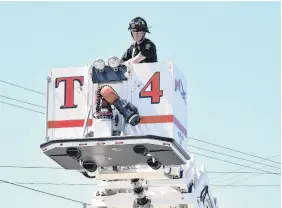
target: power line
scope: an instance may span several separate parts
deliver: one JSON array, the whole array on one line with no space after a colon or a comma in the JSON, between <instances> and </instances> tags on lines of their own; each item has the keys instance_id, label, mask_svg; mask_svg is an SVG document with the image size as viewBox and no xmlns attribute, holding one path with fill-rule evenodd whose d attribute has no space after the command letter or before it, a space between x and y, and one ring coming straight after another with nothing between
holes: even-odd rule
<instances>
[{"instance_id":1,"label":"power line","mask_svg":"<svg viewBox=\"0 0 282 208\"><path fill-rule=\"evenodd\" d=\"M219 175L212 178L209 180L213 180L217 178L222 177L225 175L230 174L228 173L227 173L223 175ZM240 170L244 169L244 166L243 168L239 168L234 170L230 172L231 174L239 171ZM272 157L268 158L270 159L274 158L278 156L280 156L280 154L279 154L277 155L276 155ZM252 166L256 164L254 163L250 164L249 165L250 168Z\"/></svg>"},{"instance_id":2,"label":"power line","mask_svg":"<svg viewBox=\"0 0 282 208\"><path fill-rule=\"evenodd\" d=\"M242 179L240 179L236 181L235 181L232 183L230 184L232 185L239 182L249 180L247 179L252 179L258 176L261 176L257 174L256 176L253 176ZM228 180L233 179L231 178L225 181L230 181ZM219 188L215 188L217 189L221 188L220 186ZM234 177L233 176L233 178L234 178Z\"/></svg>"},{"instance_id":3,"label":"power line","mask_svg":"<svg viewBox=\"0 0 282 208\"><path fill-rule=\"evenodd\" d=\"M280 185L278 184L269 184L255 185L257 184L251 185L244 185L246 184L238 185L227 184L225 185L211 184L212 186L221 187L280 187Z\"/></svg>"},{"instance_id":4,"label":"power line","mask_svg":"<svg viewBox=\"0 0 282 208\"><path fill-rule=\"evenodd\" d=\"M256 177L260 175L255 175L257 176L252 176L247 178L241 179L238 180L231 183L231 185L232 185L239 182L248 180L249 179L255 178Z\"/></svg>"},{"instance_id":5,"label":"power line","mask_svg":"<svg viewBox=\"0 0 282 208\"><path fill-rule=\"evenodd\" d=\"M236 174L258 174L262 175L267 174L278 175L282 173L278 172L258 172L244 171L240 171L236 172L232 171L204 171L210 174L212 173L213 174L231 174L229 173Z\"/></svg>"},{"instance_id":6,"label":"power line","mask_svg":"<svg viewBox=\"0 0 282 208\"><path fill-rule=\"evenodd\" d=\"M32 188L26 186L22 186L22 185L11 182L5 180L1 180L0 178L0 182L1 182L12 185L27 189L37 192L48 195L63 199L74 202L82 204L85 204L91 206L90 204L76 200L69 198L61 196L47 192Z\"/></svg>"},{"instance_id":7,"label":"power line","mask_svg":"<svg viewBox=\"0 0 282 208\"><path fill-rule=\"evenodd\" d=\"M46 114L43 112L42 112L28 108L16 105L9 103L5 103L7 102L0 101L0 103L12 106L27 110L42 114Z\"/></svg>"},{"instance_id":8,"label":"power line","mask_svg":"<svg viewBox=\"0 0 282 208\"><path fill-rule=\"evenodd\" d=\"M0 82L10 85L23 89L29 91L39 94L43 95L47 95L46 94L35 90L31 89L18 85L12 83L2 80L0 80Z\"/></svg>"},{"instance_id":9,"label":"power line","mask_svg":"<svg viewBox=\"0 0 282 208\"><path fill-rule=\"evenodd\" d=\"M231 185L235 184L236 183L241 181L245 181L249 179L254 178L258 176L261 176L261 174L257 174L256 176L252 176L247 178L238 180L232 183ZM226 181L230 181L232 179L237 177L238 175L234 176L226 180L222 181L222 182ZM225 188L223 187L218 187L214 189L214 190L222 188ZM277 156L277 155L273 157L270 158L273 158ZM240 174L239 176L242 175L243 175L245 174ZM236 171L239 170L238 168ZM214 179L213 177L211 180ZM262 168L265 166L261 167ZM243 169L242 167L241 169Z\"/></svg>"},{"instance_id":10,"label":"power line","mask_svg":"<svg viewBox=\"0 0 282 208\"><path fill-rule=\"evenodd\" d=\"M39 107L43 108L47 108L44 106L43 106L31 103L24 101L9 97L2 95L0 95L0 97L1 97L12 100L27 104Z\"/></svg>"},{"instance_id":11,"label":"power line","mask_svg":"<svg viewBox=\"0 0 282 208\"><path fill-rule=\"evenodd\" d=\"M66 169L59 167L55 167L39 166L20 166L4 165L0 165L0 168L11 168L26 169L57 169L66 170Z\"/></svg>"},{"instance_id":12,"label":"power line","mask_svg":"<svg viewBox=\"0 0 282 208\"><path fill-rule=\"evenodd\" d=\"M237 165L240 166L253 169L256 170L262 171L266 173L271 173L271 172L263 170L263 169L248 167L250 166L239 164L234 162L228 161L221 159L216 158L209 156L198 153L195 153L190 151L190 153L192 153L196 155L198 155L212 159L218 160L224 162ZM281 173L277 174L274 175L280 175Z\"/></svg>"},{"instance_id":13,"label":"power line","mask_svg":"<svg viewBox=\"0 0 282 208\"><path fill-rule=\"evenodd\" d=\"M44 182L12 182L16 184L31 185L47 185L62 186L97 186L97 184L91 184L85 183L87 184L75 183L60 183Z\"/></svg>"},{"instance_id":14,"label":"power line","mask_svg":"<svg viewBox=\"0 0 282 208\"><path fill-rule=\"evenodd\" d=\"M65 169L60 167L56 167L40 166L20 166L4 165L0 165L0 168L9 168L26 169L52 169L63 170L67 170ZM265 173L259 172L241 171L242 172L223 171L206 171L207 173L214 174L226 174L230 173L239 174L270 174L274 175L281 174L278 172L269 172ZM69 171L68 169L67 171Z\"/></svg>"},{"instance_id":15,"label":"power line","mask_svg":"<svg viewBox=\"0 0 282 208\"><path fill-rule=\"evenodd\" d=\"M254 176L252 176L244 179L240 179L232 183L233 184L238 182L243 181L254 178L258 176L261 176L261 174L257 174ZM229 181L233 179L237 178L241 176L244 176L246 174L239 174L241 175L237 175L232 177L225 180L221 180L221 182L224 182Z\"/></svg>"},{"instance_id":16,"label":"power line","mask_svg":"<svg viewBox=\"0 0 282 208\"><path fill-rule=\"evenodd\" d=\"M211 150L210 150L203 148L191 145L189 145L189 147L193 147L199 149L200 149L211 152L222 155L235 158L238 159L247 161L255 163L264 165L270 167L276 168L277 169L281 169L278 167L274 166L259 162L258 162L251 160L239 157L238 157L231 155L226 154Z\"/></svg>"},{"instance_id":17,"label":"power line","mask_svg":"<svg viewBox=\"0 0 282 208\"><path fill-rule=\"evenodd\" d=\"M97 186L97 184L79 183L61 183L43 182L12 182L16 184L40 185L45 185L62 186ZM261 184L263 185L257 184L249 184L251 185L245 184L236 185L230 184L223 184L225 185L217 184L211 184L212 186L223 187L257 187L261 186L264 187L281 186L278 184Z\"/></svg>"},{"instance_id":18,"label":"power line","mask_svg":"<svg viewBox=\"0 0 282 208\"><path fill-rule=\"evenodd\" d=\"M282 163L278 162L265 158L258 156L248 153L237 150L230 148L219 145L209 142L208 142L198 139L191 137L187 137L189 138L193 140L194 140L204 143L208 144L222 148L237 152L243 154L247 155L261 159L275 163L280 164Z\"/></svg>"},{"instance_id":19,"label":"power line","mask_svg":"<svg viewBox=\"0 0 282 208\"><path fill-rule=\"evenodd\" d=\"M230 184L216 185L217 187L212 190L215 190L226 187L243 187L248 185L244 185L238 184L240 185L233 185L238 182L243 181L259 176L258 174L257 176L255 176L243 179L244 180L238 180ZM249 185L247 186L251 187L266 186L282 186L280 185Z\"/></svg>"}]
</instances>

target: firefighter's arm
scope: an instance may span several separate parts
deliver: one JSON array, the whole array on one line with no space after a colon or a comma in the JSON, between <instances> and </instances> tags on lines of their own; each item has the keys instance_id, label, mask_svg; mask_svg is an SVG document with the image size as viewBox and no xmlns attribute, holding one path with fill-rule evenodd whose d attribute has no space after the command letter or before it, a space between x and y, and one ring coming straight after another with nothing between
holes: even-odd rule
<instances>
[{"instance_id":1,"label":"firefighter's arm","mask_svg":"<svg viewBox=\"0 0 282 208\"><path fill-rule=\"evenodd\" d=\"M127 64L134 64L138 63L142 61L146 58L145 56L141 55L141 51L138 55L130 59L125 62L122 63Z\"/></svg>"}]
</instances>

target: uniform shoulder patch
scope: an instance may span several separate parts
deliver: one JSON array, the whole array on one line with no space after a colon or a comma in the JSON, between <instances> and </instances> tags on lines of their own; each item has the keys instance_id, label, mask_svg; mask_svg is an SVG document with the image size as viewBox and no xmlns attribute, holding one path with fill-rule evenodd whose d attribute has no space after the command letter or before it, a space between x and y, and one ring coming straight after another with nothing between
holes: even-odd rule
<instances>
[{"instance_id":1,"label":"uniform shoulder patch","mask_svg":"<svg viewBox=\"0 0 282 208\"><path fill-rule=\"evenodd\" d=\"M148 42L145 46L145 49L149 50L151 48L151 44L149 43Z\"/></svg>"}]
</instances>

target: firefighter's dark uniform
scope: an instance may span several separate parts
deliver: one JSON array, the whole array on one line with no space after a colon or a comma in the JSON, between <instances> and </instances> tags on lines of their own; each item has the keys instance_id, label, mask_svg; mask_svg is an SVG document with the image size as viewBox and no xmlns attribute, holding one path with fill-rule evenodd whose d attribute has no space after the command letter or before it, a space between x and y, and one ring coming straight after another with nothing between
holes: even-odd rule
<instances>
[{"instance_id":1,"label":"firefighter's dark uniform","mask_svg":"<svg viewBox=\"0 0 282 208\"><path fill-rule=\"evenodd\" d=\"M146 38L138 45L139 44L135 43L131 44L129 48L127 50L123 55L121 59L125 62L126 61L136 56L141 52L141 55L145 56L146 58L140 62L138 63L147 63L156 62L158 61L157 54L156 46L155 45L150 39Z\"/></svg>"},{"instance_id":2,"label":"firefighter's dark uniform","mask_svg":"<svg viewBox=\"0 0 282 208\"><path fill-rule=\"evenodd\" d=\"M121 59L125 62L132 58L136 57L140 52L146 58L140 62L138 63L149 63L156 62L158 61L157 54L156 46L150 39L146 38L145 39L145 34L144 38L139 45L136 42L131 45L123 55ZM132 19L129 25L128 29L131 33L131 34L133 38L132 32L140 32L142 31L146 33L150 33L146 22L143 18L139 17L135 17L137 18Z\"/></svg>"}]
</instances>

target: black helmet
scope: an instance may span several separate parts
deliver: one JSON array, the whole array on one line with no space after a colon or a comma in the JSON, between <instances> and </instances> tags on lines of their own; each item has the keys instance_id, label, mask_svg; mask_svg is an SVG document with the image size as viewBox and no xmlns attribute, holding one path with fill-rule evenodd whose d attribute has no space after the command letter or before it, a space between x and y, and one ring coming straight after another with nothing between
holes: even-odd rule
<instances>
[{"instance_id":1,"label":"black helmet","mask_svg":"<svg viewBox=\"0 0 282 208\"><path fill-rule=\"evenodd\" d=\"M129 24L128 30L130 30L132 32L138 32L142 31L150 33L148 29L147 23L146 22L143 18L139 17L135 17L137 18L132 19L130 23Z\"/></svg>"}]
</instances>

